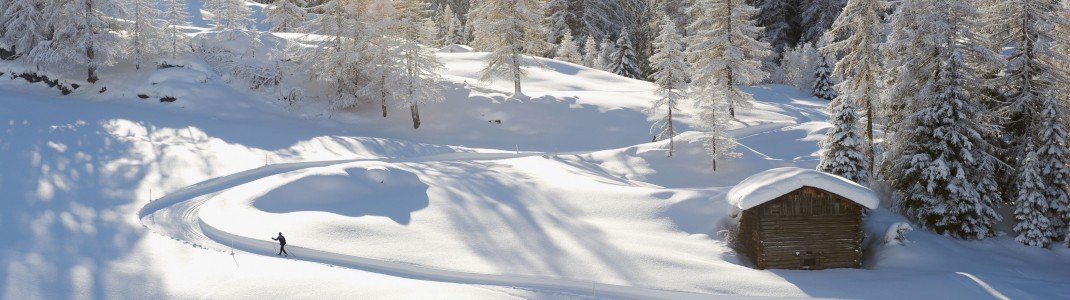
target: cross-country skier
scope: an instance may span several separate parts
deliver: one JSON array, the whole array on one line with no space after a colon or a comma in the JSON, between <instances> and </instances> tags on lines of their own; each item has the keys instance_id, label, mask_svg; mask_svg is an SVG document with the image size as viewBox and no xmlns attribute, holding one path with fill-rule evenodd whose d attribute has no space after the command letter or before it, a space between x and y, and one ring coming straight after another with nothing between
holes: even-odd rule
<instances>
[{"instance_id":1,"label":"cross-country skier","mask_svg":"<svg viewBox=\"0 0 1070 300\"><path fill-rule=\"evenodd\" d=\"M280 245L279 252L277 255L282 255L285 253L286 257L288 257L288 253L284 248L286 244L286 240L284 236L283 236L281 232L279 232L278 237L273 237L272 239L278 241Z\"/></svg>"}]
</instances>

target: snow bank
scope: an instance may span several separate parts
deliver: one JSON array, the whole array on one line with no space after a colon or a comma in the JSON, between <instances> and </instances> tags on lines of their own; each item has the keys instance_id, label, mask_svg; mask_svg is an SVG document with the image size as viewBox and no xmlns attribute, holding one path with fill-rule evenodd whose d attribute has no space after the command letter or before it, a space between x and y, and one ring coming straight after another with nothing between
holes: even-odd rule
<instances>
[{"instance_id":1,"label":"snow bank","mask_svg":"<svg viewBox=\"0 0 1070 300\"><path fill-rule=\"evenodd\" d=\"M879 203L877 195L869 189L842 177L814 170L790 167L768 170L751 176L741 182L729 191L726 198L729 204L741 210L749 209L806 186L819 188L844 197L870 209L875 209Z\"/></svg>"},{"instance_id":2,"label":"snow bank","mask_svg":"<svg viewBox=\"0 0 1070 300\"><path fill-rule=\"evenodd\" d=\"M465 53L472 52L475 50L474 49L468 46L456 44L453 44L440 48L438 52L449 53Z\"/></svg>"},{"instance_id":3,"label":"snow bank","mask_svg":"<svg viewBox=\"0 0 1070 300\"><path fill-rule=\"evenodd\" d=\"M183 68L166 68L155 71L148 77L148 82L153 85L168 82L199 83L204 83L208 80L207 76L204 72Z\"/></svg>"}]
</instances>

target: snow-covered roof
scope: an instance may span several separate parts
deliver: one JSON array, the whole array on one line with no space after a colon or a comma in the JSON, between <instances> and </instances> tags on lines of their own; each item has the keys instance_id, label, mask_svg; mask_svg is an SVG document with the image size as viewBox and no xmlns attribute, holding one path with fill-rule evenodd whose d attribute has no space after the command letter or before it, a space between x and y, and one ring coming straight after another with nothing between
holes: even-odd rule
<instances>
[{"instance_id":1,"label":"snow-covered roof","mask_svg":"<svg viewBox=\"0 0 1070 300\"><path fill-rule=\"evenodd\" d=\"M730 205L742 210L749 209L767 202L806 186L817 188L839 195L870 209L875 209L879 203L877 195L871 190L852 181L842 177L815 170L790 167L768 170L751 176L745 179L730 190L727 195L727 200Z\"/></svg>"}]
</instances>

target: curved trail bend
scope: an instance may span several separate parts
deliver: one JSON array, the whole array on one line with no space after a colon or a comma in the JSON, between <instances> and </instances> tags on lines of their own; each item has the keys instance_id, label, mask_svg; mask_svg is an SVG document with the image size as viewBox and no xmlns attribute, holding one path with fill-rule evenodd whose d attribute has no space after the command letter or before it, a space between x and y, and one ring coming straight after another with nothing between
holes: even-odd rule
<instances>
[{"instance_id":1,"label":"curved trail bend","mask_svg":"<svg viewBox=\"0 0 1070 300\"><path fill-rule=\"evenodd\" d=\"M138 213L142 224L154 232L195 246L222 251L238 251L275 257L275 243L269 240L236 235L216 228L200 219L199 212L200 206L222 191L266 177L303 169L364 161L398 162L495 160L542 155L545 153L452 153L447 154L408 158L357 159L274 164L204 181L168 194L145 205ZM466 284L500 286L540 291L548 291L620 299L684 299L743 298L736 296L715 295L608 284L575 280L504 274L484 274L447 270L400 262L373 259L289 245L288 249L296 253L292 259L328 264L412 279Z\"/></svg>"}]
</instances>

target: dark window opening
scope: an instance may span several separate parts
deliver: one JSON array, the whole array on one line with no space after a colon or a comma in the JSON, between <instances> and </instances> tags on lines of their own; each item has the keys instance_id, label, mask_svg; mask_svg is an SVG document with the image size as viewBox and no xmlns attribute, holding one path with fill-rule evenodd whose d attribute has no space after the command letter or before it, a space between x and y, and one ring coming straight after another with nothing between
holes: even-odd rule
<instances>
[{"instance_id":1,"label":"dark window opening","mask_svg":"<svg viewBox=\"0 0 1070 300\"><path fill-rule=\"evenodd\" d=\"M803 266L801 267L808 269L814 268L816 265L816 259L814 258L805 258L807 259L803 259Z\"/></svg>"}]
</instances>

